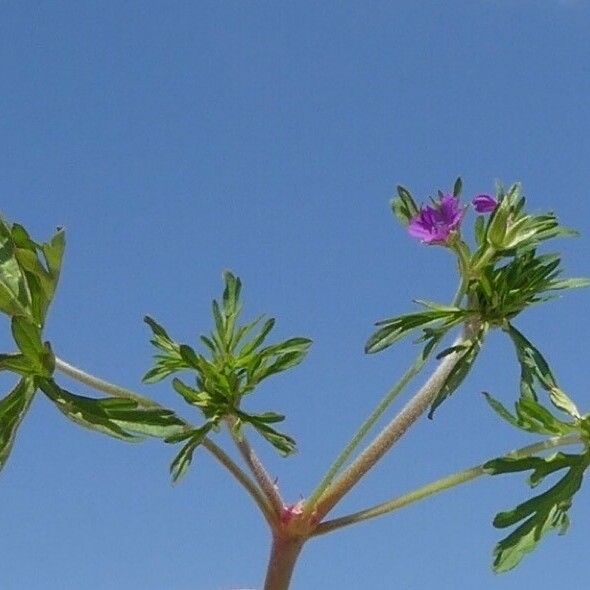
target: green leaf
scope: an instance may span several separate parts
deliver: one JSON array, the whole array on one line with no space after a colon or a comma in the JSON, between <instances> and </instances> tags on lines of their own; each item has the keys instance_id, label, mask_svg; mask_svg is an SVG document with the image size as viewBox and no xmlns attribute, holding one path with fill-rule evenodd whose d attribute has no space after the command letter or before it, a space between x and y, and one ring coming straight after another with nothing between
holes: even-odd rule
<instances>
[{"instance_id":1,"label":"green leaf","mask_svg":"<svg viewBox=\"0 0 590 590\"><path fill-rule=\"evenodd\" d=\"M21 351L27 358L36 359L40 357L44 351L44 347L41 338L41 331L39 327L35 325L28 319L20 317L14 317L11 322L12 334L17 345Z\"/></svg>"},{"instance_id":2,"label":"green leaf","mask_svg":"<svg viewBox=\"0 0 590 590\"><path fill-rule=\"evenodd\" d=\"M432 404L428 416L431 420L435 411L460 385L465 379L472 367L479 353L485 332L483 328L479 333L470 340L465 347L456 352L459 357L450 371Z\"/></svg>"},{"instance_id":3,"label":"green leaf","mask_svg":"<svg viewBox=\"0 0 590 590\"><path fill-rule=\"evenodd\" d=\"M30 376L36 374L36 369L24 355L18 353L16 354L0 354L0 371L10 371L18 374L22 376Z\"/></svg>"},{"instance_id":4,"label":"green leaf","mask_svg":"<svg viewBox=\"0 0 590 590\"><path fill-rule=\"evenodd\" d=\"M163 353L155 355L156 362L154 367L145 374L142 380L145 383L154 383L160 381L175 372L192 367L181 354L181 345L172 340L164 328L149 316L145 316L144 320L151 328L153 335L151 343Z\"/></svg>"},{"instance_id":5,"label":"green leaf","mask_svg":"<svg viewBox=\"0 0 590 590\"><path fill-rule=\"evenodd\" d=\"M238 357L244 357L249 355L255 350L263 343L270 332L273 328L275 324L275 318L270 318L265 321L259 333L252 340L247 343L240 349L238 353Z\"/></svg>"},{"instance_id":6,"label":"green leaf","mask_svg":"<svg viewBox=\"0 0 590 590\"><path fill-rule=\"evenodd\" d=\"M584 472L590 461L588 453L581 455L571 455L557 453L549 457L527 457L518 459L502 458L489 462L483 467L492 475L532 469L533 472L529 479L529 484L534 487L540 483L548 475L561 470L567 470L564 476L555 484L544 492L518 505L514 509L498 513L492 523L498 528L506 528L521 523L512 533L498 543L494 551L494 571L501 572L509 570L516 566L526 554L534 550L544 535L554 530L561 534L565 533L569 524L568 511L572 504L573 497L581 485Z\"/></svg>"},{"instance_id":7,"label":"green leaf","mask_svg":"<svg viewBox=\"0 0 590 590\"><path fill-rule=\"evenodd\" d=\"M501 402L492 397L488 392L482 392L486 400L491 407L500 417L513 426L519 428L521 427L517 418L510 413Z\"/></svg>"},{"instance_id":8,"label":"green leaf","mask_svg":"<svg viewBox=\"0 0 590 590\"><path fill-rule=\"evenodd\" d=\"M223 275L225 286L223 294L223 305L226 316L238 314L239 309L239 301L241 289L241 283L240 279L227 270Z\"/></svg>"},{"instance_id":9,"label":"green leaf","mask_svg":"<svg viewBox=\"0 0 590 590\"><path fill-rule=\"evenodd\" d=\"M165 329L152 318L148 316L144 316L144 322L148 324L152 331L155 338L151 341L153 345L165 352L178 352L178 344L171 339Z\"/></svg>"},{"instance_id":10,"label":"green leaf","mask_svg":"<svg viewBox=\"0 0 590 590\"><path fill-rule=\"evenodd\" d=\"M548 391L554 387L558 386L549 366L541 353L511 324L508 324L506 331L514 344L519 363L524 371L529 371L533 376L537 378L543 387Z\"/></svg>"},{"instance_id":11,"label":"green leaf","mask_svg":"<svg viewBox=\"0 0 590 590\"><path fill-rule=\"evenodd\" d=\"M504 242L507 229L509 216L511 211L510 202L508 198L502 198L498 206L491 215L486 236L488 243L496 250L504 250Z\"/></svg>"},{"instance_id":12,"label":"green leaf","mask_svg":"<svg viewBox=\"0 0 590 590\"><path fill-rule=\"evenodd\" d=\"M494 411L502 418L513 426L528 432L549 435L554 435L565 434L579 430L576 424L564 422L558 419L535 399L531 397L521 397L515 404L516 415L512 415L502 404L487 393L483 393L486 399Z\"/></svg>"},{"instance_id":13,"label":"green leaf","mask_svg":"<svg viewBox=\"0 0 590 590\"><path fill-rule=\"evenodd\" d=\"M10 231L6 224L0 218L0 311L1 311L11 316L20 315L31 317L31 295L25 277L17 260L15 254L15 245Z\"/></svg>"},{"instance_id":14,"label":"green leaf","mask_svg":"<svg viewBox=\"0 0 590 590\"><path fill-rule=\"evenodd\" d=\"M578 288L584 288L590 286L590 279L584 278L571 278L565 279L552 281L549 288L552 290L560 290Z\"/></svg>"},{"instance_id":15,"label":"green leaf","mask_svg":"<svg viewBox=\"0 0 590 590\"><path fill-rule=\"evenodd\" d=\"M172 382L173 387L177 393L178 393L184 398L186 402L192 405L206 407L211 401L211 397L207 392L199 391L188 386L178 378L174 378Z\"/></svg>"},{"instance_id":16,"label":"green leaf","mask_svg":"<svg viewBox=\"0 0 590 590\"><path fill-rule=\"evenodd\" d=\"M298 365L303 361L312 343L309 339L299 337L290 339L281 343L267 347L259 352L253 362L249 375L249 384L257 384L272 375L282 372Z\"/></svg>"},{"instance_id":17,"label":"green leaf","mask_svg":"<svg viewBox=\"0 0 590 590\"><path fill-rule=\"evenodd\" d=\"M50 275L51 275L55 290L60 275L66 243L65 240L65 232L60 228L59 228L49 243L42 244L42 249Z\"/></svg>"},{"instance_id":18,"label":"green leaf","mask_svg":"<svg viewBox=\"0 0 590 590\"><path fill-rule=\"evenodd\" d=\"M277 431L261 421L252 421L251 424L262 436L276 448L282 456L287 456L296 452L296 443L294 439L283 433Z\"/></svg>"},{"instance_id":19,"label":"green leaf","mask_svg":"<svg viewBox=\"0 0 590 590\"><path fill-rule=\"evenodd\" d=\"M457 177L457 178L454 184L453 191L453 196L458 198L461 194L462 190L462 186L463 186L461 177Z\"/></svg>"},{"instance_id":20,"label":"green leaf","mask_svg":"<svg viewBox=\"0 0 590 590\"><path fill-rule=\"evenodd\" d=\"M577 419L581 418L581 416L576 405L567 394L558 387L552 387L549 392L549 396L551 401L555 407L564 412Z\"/></svg>"},{"instance_id":21,"label":"green leaf","mask_svg":"<svg viewBox=\"0 0 590 590\"><path fill-rule=\"evenodd\" d=\"M441 306L440 308L414 313L407 314L390 319L377 322L376 326L381 326L369 339L365 346L365 352L371 354L381 351L387 348L397 341L418 329L422 329L439 324L439 327L445 331L465 320L470 312L462 309L445 306Z\"/></svg>"},{"instance_id":22,"label":"green leaf","mask_svg":"<svg viewBox=\"0 0 590 590\"><path fill-rule=\"evenodd\" d=\"M524 382L521 386L521 392L525 394L531 394L535 397L534 391L533 378L536 378L544 389L548 392L550 400L555 407L564 412L577 419L580 419L580 414L574 402L559 388L547 362L539 351L513 325L508 324L507 331L513 342L517 352L517 356L521 366L522 375L521 380Z\"/></svg>"},{"instance_id":23,"label":"green leaf","mask_svg":"<svg viewBox=\"0 0 590 590\"><path fill-rule=\"evenodd\" d=\"M193 455L195 450L203 441L211 428L211 424L206 424L204 427L194 430L190 436L187 443L182 448L170 465L170 472L172 477L173 483L177 483L187 471L192 461Z\"/></svg>"},{"instance_id":24,"label":"green leaf","mask_svg":"<svg viewBox=\"0 0 590 590\"><path fill-rule=\"evenodd\" d=\"M89 429L98 431L113 437L130 442L138 441L137 434L163 438L177 434L186 428L185 423L169 410L158 408L139 408L137 401L118 398L108 398L98 399L85 397L74 394L60 387L52 380L39 380L39 387L64 415L74 422Z\"/></svg>"},{"instance_id":25,"label":"green leaf","mask_svg":"<svg viewBox=\"0 0 590 590\"><path fill-rule=\"evenodd\" d=\"M4 399L0 400L0 471L5 466L13 446L17 430L30 406L32 400L36 389L33 379L27 378L20 380L16 386Z\"/></svg>"}]
</instances>

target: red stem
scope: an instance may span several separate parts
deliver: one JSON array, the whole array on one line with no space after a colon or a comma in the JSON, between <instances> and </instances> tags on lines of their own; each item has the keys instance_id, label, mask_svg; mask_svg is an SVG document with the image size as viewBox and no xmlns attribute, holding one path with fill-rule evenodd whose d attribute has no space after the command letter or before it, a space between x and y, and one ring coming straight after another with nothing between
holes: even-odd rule
<instances>
[{"instance_id":1,"label":"red stem","mask_svg":"<svg viewBox=\"0 0 590 590\"><path fill-rule=\"evenodd\" d=\"M288 590L293 571L298 557L304 545L305 539L300 537L287 537L275 532L273 539L272 548L265 581L264 590Z\"/></svg>"}]
</instances>

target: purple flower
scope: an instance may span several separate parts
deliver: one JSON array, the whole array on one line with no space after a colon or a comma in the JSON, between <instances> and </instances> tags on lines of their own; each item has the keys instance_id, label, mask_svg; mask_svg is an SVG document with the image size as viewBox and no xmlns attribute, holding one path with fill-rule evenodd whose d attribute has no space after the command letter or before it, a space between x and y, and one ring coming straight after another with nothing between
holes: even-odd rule
<instances>
[{"instance_id":1,"label":"purple flower","mask_svg":"<svg viewBox=\"0 0 590 590\"><path fill-rule=\"evenodd\" d=\"M487 194L480 194L475 197L472 201L476 211L479 213L489 213L494 211L498 205L498 202L491 196Z\"/></svg>"},{"instance_id":2,"label":"purple flower","mask_svg":"<svg viewBox=\"0 0 590 590\"><path fill-rule=\"evenodd\" d=\"M464 209L459 206L459 199L451 194L445 194L440 197L438 202L431 206L422 207L418 215L411 220L408 227L408 231L411 236L421 239L424 243L431 244L445 244L452 232L458 229L464 213Z\"/></svg>"}]
</instances>

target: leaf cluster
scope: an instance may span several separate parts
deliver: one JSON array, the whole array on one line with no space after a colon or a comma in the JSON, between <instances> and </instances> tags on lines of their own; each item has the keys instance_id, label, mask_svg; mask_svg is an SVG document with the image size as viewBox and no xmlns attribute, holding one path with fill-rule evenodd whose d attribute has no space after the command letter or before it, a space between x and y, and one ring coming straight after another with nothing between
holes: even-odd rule
<instances>
[{"instance_id":1,"label":"leaf cluster","mask_svg":"<svg viewBox=\"0 0 590 590\"><path fill-rule=\"evenodd\" d=\"M529 306L544 302L555 297L554 293L560 290L590 286L589 279L578 278L560 279L561 269L561 258L555 254L538 255L535 249L525 249L514 254L505 264L486 266L470 285L472 293L481 317L492 324L501 325L507 320L511 320Z\"/></svg>"},{"instance_id":2,"label":"leaf cluster","mask_svg":"<svg viewBox=\"0 0 590 590\"><path fill-rule=\"evenodd\" d=\"M18 428L25 416L36 393L40 391L68 418L79 425L128 441L138 440L138 435L166 437L184 430L184 423L171 412L160 408L140 408L138 402L113 398L94 399L73 394L60 387L54 379L55 358L49 342L43 340L43 330L48 310L57 289L65 246L65 234L60 228L49 242L40 244L33 241L23 226L16 224L9 225L0 219L0 311L10 316L12 336L18 352L0 353L0 371L8 371L17 374L20 380L8 395L0 400L0 470L4 467L12 449Z\"/></svg>"},{"instance_id":3,"label":"leaf cluster","mask_svg":"<svg viewBox=\"0 0 590 590\"><path fill-rule=\"evenodd\" d=\"M222 420L229 418L234 435L240 440L243 424L250 425L282 454L287 455L295 451L295 441L287 435L276 430L272 425L284 420L284 416L273 412L258 414L245 412L241 406L243 398L252 393L259 384L271 376L280 373L297 365L304 359L311 344L309 339L300 337L292 338L276 344L267 345L266 340L275 324L275 319L261 317L249 323L240 324L241 302L241 280L227 271L224 275L224 291L220 301L214 300L212 304L214 327L210 334L199 337L204 350L202 354L189 345L179 343L171 338L163 327L150 317L144 318L152 331L152 344L158 349L154 365L144 376L144 382L154 383L180 371L189 371L195 373L194 382L189 384L177 377L172 380L173 388L186 402L199 410L206 421L200 428L168 438L168 442L187 441L171 466L173 478L178 479L188 468L194 451L210 431L218 428Z\"/></svg>"}]
</instances>

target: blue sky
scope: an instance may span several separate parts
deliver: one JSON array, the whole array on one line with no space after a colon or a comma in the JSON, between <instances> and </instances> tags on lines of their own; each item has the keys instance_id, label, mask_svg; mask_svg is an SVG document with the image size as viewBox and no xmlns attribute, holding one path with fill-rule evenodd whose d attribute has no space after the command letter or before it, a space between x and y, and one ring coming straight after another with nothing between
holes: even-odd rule
<instances>
[{"instance_id":1,"label":"blue sky","mask_svg":"<svg viewBox=\"0 0 590 590\"><path fill-rule=\"evenodd\" d=\"M221 272L229 267L243 278L246 316L268 313L278 318L277 337L306 335L315 341L307 362L263 388L250 406L286 413L285 429L299 441L299 455L283 461L262 443L259 451L290 501L308 494L338 450L414 356L410 343L368 358L362 351L374 321L413 309L412 298L449 301L456 286L452 261L442 249L422 247L393 222L387 203L397 182L408 185L421 200L463 175L467 196L492 189L495 179L522 181L532 210L554 209L565 223L581 230L582 238L561 242L570 275L589 275L590 217L588 152L590 147L590 1L465 0L444 2L3 2L0 11L0 182L3 214L46 239L58 224L67 228L68 248L62 281L46 332L59 356L108 379L138 389L190 416L166 383L148 388L139 385L152 355L142 315L153 314L180 340L191 341L210 328L209 301L220 292ZM1 586L7 590L128 589L223 590L261 587L269 543L268 534L249 499L205 452L199 452L187 478L173 489L166 470L175 450L153 441L132 447L67 423L45 399L38 398L22 427L10 462L0 476ZM490 571L491 549L502 533L491 528L491 516L525 498L528 491L521 478L484 479L395 514L309 543L294 576L293 589L484 588L494 589L578 587L586 572L589 489L582 491L572 511L573 526L565 538L551 537L514 572L497 577ZM508 343L494 333L469 379L432 421L423 420L338 510L356 510L535 440L498 422L478 392L489 389L508 404L516 396L518 372ZM516 324L547 353L563 386L589 411L586 370L590 337L585 291L527 312ZM13 349L4 322L2 351ZM78 394L92 392L63 379ZM0 382L7 390L13 379L3 375Z\"/></svg>"}]
</instances>

